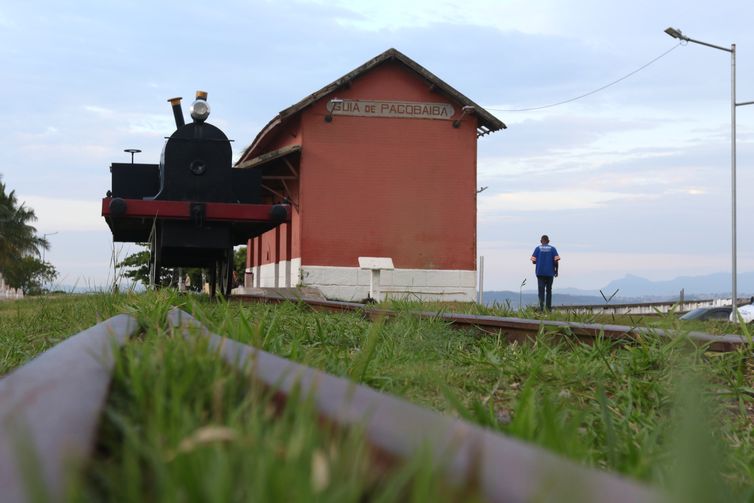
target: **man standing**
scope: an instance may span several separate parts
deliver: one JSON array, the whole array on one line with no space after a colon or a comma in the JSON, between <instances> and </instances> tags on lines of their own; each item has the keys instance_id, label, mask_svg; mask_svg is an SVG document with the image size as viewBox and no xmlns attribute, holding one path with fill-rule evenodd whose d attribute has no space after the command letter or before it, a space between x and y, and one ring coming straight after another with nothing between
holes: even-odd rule
<instances>
[{"instance_id":1,"label":"man standing","mask_svg":"<svg viewBox=\"0 0 754 503\"><path fill-rule=\"evenodd\" d=\"M552 290L553 278L558 275L558 265L560 258L555 247L549 244L549 236L543 235L540 241L540 245L536 247L530 259L535 266L535 271L538 281L538 292L540 311L546 308L549 312L551 308Z\"/></svg>"}]
</instances>

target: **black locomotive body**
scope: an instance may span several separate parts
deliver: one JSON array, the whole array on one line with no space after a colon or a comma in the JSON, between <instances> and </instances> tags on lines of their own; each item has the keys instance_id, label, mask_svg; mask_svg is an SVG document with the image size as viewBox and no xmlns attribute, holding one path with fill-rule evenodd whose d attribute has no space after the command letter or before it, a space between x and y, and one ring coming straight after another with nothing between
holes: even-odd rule
<instances>
[{"instance_id":1,"label":"black locomotive body","mask_svg":"<svg viewBox=\"0 0 754 503\"><path fill-rule=\"evenodd\" d=\"M159 284L160 267L200 267L210 269L210 289L213 294L218 283L225 294L230 293L233 262L233 246L246 243L249 238L263 233L289 219L290 207L284 204L273 205L261 203L261 170L232 168L232 150L227 136L218 128L204 121L209 113L205 92L199 91L191 111L193 122L185 125L179 98L171 99L177 129L166 141L159 164L135 164L115 163L111 164L112 188L102 202L102 212L117 242L150 242L150 283Z\"/></svg>"}]
</instances>

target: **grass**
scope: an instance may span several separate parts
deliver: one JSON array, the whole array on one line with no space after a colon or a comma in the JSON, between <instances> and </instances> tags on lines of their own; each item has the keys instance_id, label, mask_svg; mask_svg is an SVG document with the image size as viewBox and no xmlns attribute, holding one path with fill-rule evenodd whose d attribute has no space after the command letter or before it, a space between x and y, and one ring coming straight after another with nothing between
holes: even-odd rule
<instances>
[{"instance_id":1,"label":"grass","mask_svg":"<svg viewBox=\"0 0 754 503\"><path fill-rule=\"evenodd\" d=\"M500 337L453 329L436 320L415 318L410 310L431 308L414 304L394 304L401 316L372 325L354 313L315 313L298 303L281 305L210 303L198 297L175 297L162 292L137 296L87 296L0 304L0 337L6 370L65 336L90 326L98 318L125 311L137 312L145 331L142 338L125 349L120 357L94 471L77 494L84 500L198 500L289 499L298 497L332 501L355 499L429 501L434 478L421 472L422 461L412 461L389 482L372 480L360 471L360 461L341 468L331 444L354 450L354 459L362 459L358 435L332 438L311 428L310 416L283 412L283 421L264 421L269 404L265 395L254 392L252 381L235 375L200 348L193 350L164 331L162 319L171 303L180 303L214 331L323 370L358 381L438 410L540 445L587 465L613 470L671 492L683 501L751 501L754 487L754 365L749 347L727 354L706 353L686 343L682 334L689 329L671 315L657 322L679 335L671 340L647 336L626 347L600 338L592 346L544 331L530 344L509 344ZM312 475L325 460L333 480L349 482L314 492ZM297 473L301 494L278 479L279 472ZM475 306L463 306L480 314L506 314ZM573 321L587 322L593 317L565 314ZM249 479L262 486L244 487ZM292 446L294 438L308 439Z\"/></svg>"},{"instance_id":2,"label":"grass","mask_svg":"<svg viewBox=\"0 0 754 503\"><path fill-rule=\"evenodd\" d=\"M50 348L62 340L118 313L119 305L108 295L62 295L47 297L32 297L17 301L0 301L0 376L36 355Z\"/></svg>"},{"instance_id":3,"label":"grass","mask_svg":"<svg viewBox=\"0 0 754 503\"><path fill-rule=\"evenodd\" d=\"M441 493L438 475L430 472L420 458L386 475L369 471L370 454L358 430L342 433L320 428L309 402L295 398L279 411L268 390L264 390L246 373L238 373L226 367L202 342L191 344L162 331L163 320L154 320L148 327L142 339L127 347L117 362L113 386L100 436L101 441L86 484L79 488L72 500L117 502L168 501L226 502L231 501L392 501L417 499L421 501L448 501L453 493Z\"/></svg>"},{"instance_id":4,"label":"grass","mask_svg":"<svg viewBox=\"0 0 754 503\"><path fill-rule=\"evenodd\" d=\"M647 336L627 347L602 338L591 346L543 332L533 344L509 344L501 338L452 329L440 322L412 317L410 311L418 306L397 305L405 314L379 326L380 337L374 336L376 328L352 314L327 315L311 313L304 307L291 304L275 307L261 305L204 307L200 317L217 332L260 345L265 349L341 376L360 377L366 384L447 413L456 414L477 423L538 444L589 465L614 470L656 486L677 490L689 486L688 481L704 481L704 487L731 500L746 500L754 483L754 445L752 435L752 363L749 348L730 354L703 353L682 338L686 326L671 318L662 326L679 334L673 341ZM694 456L681 455L685 445L706 446L701 454ZM705 502L705 490L691 493ZM681 466L680 460L696 462L695 466ZM254 342L247 333L264 334ZM702 477L687 475L696 471L706 474ZM240 318L248 321L236 325L232 320ZM681 439L680 432L695 432ZM581 315L570 320L586 322Z\"/></svg>"}]
</instances>

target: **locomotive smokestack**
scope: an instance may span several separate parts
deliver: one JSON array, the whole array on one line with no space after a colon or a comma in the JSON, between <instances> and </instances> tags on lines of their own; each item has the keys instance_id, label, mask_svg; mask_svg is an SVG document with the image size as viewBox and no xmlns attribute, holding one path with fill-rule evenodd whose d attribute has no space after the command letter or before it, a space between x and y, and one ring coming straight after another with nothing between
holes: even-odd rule
<instances>
[{"instance_id":1,"label":"locomotive smokestack","mask_svg":"<svg viewBox=\"0 0 754 503\"><path fill-rule=\"evenodd\" d=\"M182 97L177 97L166 100L171 103L176 125L177 129L185 125L184 117L182 112L181 103Z\"/></svg>"}]
</instances>

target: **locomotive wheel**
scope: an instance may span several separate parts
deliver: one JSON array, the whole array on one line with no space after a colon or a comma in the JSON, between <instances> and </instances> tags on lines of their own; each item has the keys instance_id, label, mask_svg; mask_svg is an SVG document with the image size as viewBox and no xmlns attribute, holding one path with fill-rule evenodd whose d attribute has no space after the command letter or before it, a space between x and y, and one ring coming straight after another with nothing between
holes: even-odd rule
<instances>
[{"instance_id":1,"label":"locomotive wheel","mask_svg":"<svg viewBox=\"0 0 754 503\"><path fill-rule=\"evenodd\" d=\"M225 258L218 262L218 281L221 293L226 297L230 296L233 285L232 283L233 263L233 248L226 249Z\"/></svg>"},{"instance_id":2,"label":"locomotive wheel","mask_svg":"<svg viewBox=\"0 0 754 503\"><path fill-rule=\"evenodd\" d=\"M214 266L210 268L210 296L213 297L219 294L227 297L231 294L232 286L233 258L233 248L229 248L225 252L223 257L215 261Z\"/></svg>"},{"instance_id":3,"label":"locomotive wheel","mask_svg":"<svg viewBox=\"0 0 754 503\"><path fill-rule=\"evenodd\" d=\"M228 297L231 293L232 287L233 257L233 248L228 248L223 257L215 261L214 267L210 269L210 296L213 297L218 294Z\"/></svg>"},{"instance_id":4,"label":"locomotive wheel","mask_svg":"<svg viewBox=\"0 0 754 503\"><path fill-rule=\"evenodd\" d=\"M209 275L208 279L209 289L209 293L210 297L215 297L216 293L217 281L217 268L215 263L209 269Z\"/></svg>"}]
</instances>

